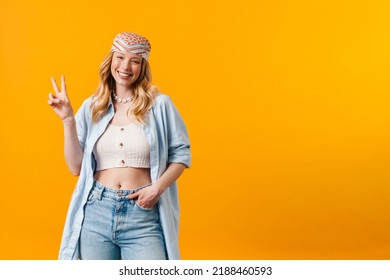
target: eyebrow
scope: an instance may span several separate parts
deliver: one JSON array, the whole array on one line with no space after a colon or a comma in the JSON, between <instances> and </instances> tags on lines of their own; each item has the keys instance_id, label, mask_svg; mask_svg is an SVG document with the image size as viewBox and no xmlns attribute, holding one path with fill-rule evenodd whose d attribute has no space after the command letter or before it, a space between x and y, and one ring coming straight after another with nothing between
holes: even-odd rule
<instances>
[{"instance_id":1,"label":"eyebrow","mask_svg":"<svg viewBox=\"0 0 390 280\"><path fill-rule=\"evenodd\" d=\"M138 57L132 57L129 59L135 59L139 60L143 59L141 58L137 56ZM125 54L121 52L116 52L116 55L120 55L124 56Z\"/></svg>"}]
</instances>

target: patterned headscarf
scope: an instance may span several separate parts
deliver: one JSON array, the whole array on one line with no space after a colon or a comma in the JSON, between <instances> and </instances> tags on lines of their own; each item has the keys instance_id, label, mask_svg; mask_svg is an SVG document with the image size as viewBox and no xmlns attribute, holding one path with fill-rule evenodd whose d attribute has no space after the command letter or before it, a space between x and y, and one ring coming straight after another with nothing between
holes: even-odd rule
<instances>
[{"instance_id":1,"label":"patterned headscarf","mask_svg":"<svg viewBox=\"0 0 390 280\"><path fill-rule=\"evenodd\" d=\"M113 44L111 48L111 52L118 51L124 51L133 53L138 55L142 57L146 60L148 60L150 54L151 48L151 46L148 40L144 37L138 34L130 32L122 32L117 35L114 39Z\"/></svg>"}]
</instances>

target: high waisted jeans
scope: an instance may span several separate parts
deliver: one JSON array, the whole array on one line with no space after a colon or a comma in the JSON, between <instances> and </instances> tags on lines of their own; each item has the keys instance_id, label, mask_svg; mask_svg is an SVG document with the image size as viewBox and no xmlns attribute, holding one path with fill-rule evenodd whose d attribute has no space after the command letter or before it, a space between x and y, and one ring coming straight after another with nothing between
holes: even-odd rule
<instances>
[{"instance_id":1,"label":"high waisted jeans","mask_svg":"<svg viewBox=\"0 0 390 280\"><path fill-rule=\"evenodd\" d=\"M85 215L80 238L80 251L81 259L105 260L118 259L166 259L164 240L160 223L157 205L150 209L143 208L138 204L136 200L130 200L125 197L143 188L143 187L133 190L115 190L104 186L95 180L93 187L89 195L85 208Z\"/></svg>"}]
</instances>

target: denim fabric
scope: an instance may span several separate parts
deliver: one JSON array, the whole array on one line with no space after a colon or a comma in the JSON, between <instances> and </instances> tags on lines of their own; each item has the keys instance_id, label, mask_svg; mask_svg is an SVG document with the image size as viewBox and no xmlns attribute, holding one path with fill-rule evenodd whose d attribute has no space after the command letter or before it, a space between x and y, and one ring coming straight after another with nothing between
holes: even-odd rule
<instances>
[{"instance_id":1,"label":"denim fabric","mask_svg":"<svg viewBox=\"0 0 390 280\"><path fill-rule=\"evenodd\" d=\"M93 154L93 149L96 142L105 130L115 114L112 101L110 97L107 113L99 119L97 123L93 123L90 107L93 96L83 102L75 117L76 121L78 138L83 151L83 157L79 179L73 193L70 203L63 233L59 258L63 260L76 259L80 258L79 242L84 216L84 207L94 182L93 177L96 164ZM150 172L152 183L156 182L165 171L169 163L181 163L189 167L191 162L191 155L189 139L185 125L178 111L168 96L160 93L156 98L153 106L146 117L144 128L145 135L150 146ZM180 259L178 243L179 207L177 182L175 181L164 191L159 200L158 208L168 259Z\"/></svg>"},{"instance_id":2,"label":"denim fabric","mask_svg":"<svg viewBox=\"0 0 390 280\"><path fill-rule=\"evenodd\" d=\"M136 200L130 200L125 197L145 187L143 187L133 190L116 190L108 188L104 186L95 180L93 187L88 197L85 207L85 215L82 229L80 237L80 255L81 259L95 260L113 260L117 259L134 260L157 260L166 259L166 255L163 235L159 219L157 205L150 209L143 208L138 204Z\"/></svg>"}]
</instances>

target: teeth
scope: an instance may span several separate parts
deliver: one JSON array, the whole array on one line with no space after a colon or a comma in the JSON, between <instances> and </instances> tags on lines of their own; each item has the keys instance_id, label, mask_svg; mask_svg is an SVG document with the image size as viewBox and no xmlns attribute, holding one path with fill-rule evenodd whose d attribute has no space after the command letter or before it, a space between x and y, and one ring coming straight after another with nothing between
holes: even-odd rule
<instances>
[{"instance_id":1,"label":"teeth","mask_svg":"<svg viewBox=\"0 0 390 280\"><path fill-rule=\"evenodd\" d=\"M121 77L129 77L130 75L131 74L126 74L119 72L118 72Z\"/></svg>"}]
</instances>

